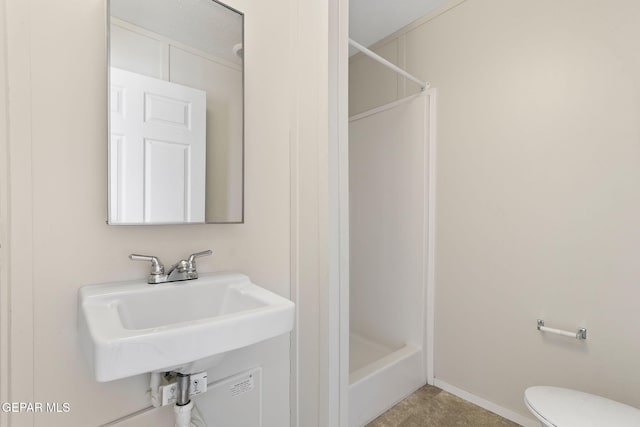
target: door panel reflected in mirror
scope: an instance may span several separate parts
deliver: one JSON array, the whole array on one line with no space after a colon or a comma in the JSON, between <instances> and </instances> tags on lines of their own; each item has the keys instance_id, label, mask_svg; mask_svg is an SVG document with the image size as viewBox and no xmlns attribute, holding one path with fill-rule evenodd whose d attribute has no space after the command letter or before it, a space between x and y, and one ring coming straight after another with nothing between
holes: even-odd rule
<instances>
[{"instance_id":1,"label":"door panel reflected in mirror","mask_svg":"<svg viewBox=\"0 0 640 427\"><path fill-rule=\"evenodd\" d=\"M109 65L109 224L242 223L243 216L243 14L212 0L109 0Z\"/></svg>"}]
</instances>

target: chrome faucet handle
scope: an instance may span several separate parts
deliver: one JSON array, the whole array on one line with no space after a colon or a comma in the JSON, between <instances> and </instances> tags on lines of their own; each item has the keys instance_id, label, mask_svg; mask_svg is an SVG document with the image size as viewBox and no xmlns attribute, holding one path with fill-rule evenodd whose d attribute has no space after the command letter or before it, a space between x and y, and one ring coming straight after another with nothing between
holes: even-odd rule
<instances>
[{"instance_id":1,"label":"chrome faucet handle","mask_svg":"<svg viewBox=\"0 0 640 427\"><path fill-rule=\"evenodd\" d=\"M212 250L208 250L204 251L191 254L188 259L188 262L191 263L195 262L195 258L200 257L211 255L213 254Z\"/></svg>"},{"instance_id":2,"label":"chrome faucet handle","mask_svg":"<svg viewBox=\"0 0 640 427\"><path fill-rule=\"evenodd\" d=\"M133 254L129 254L129 259L136 261L147 261L151 262L151 269L150 276L158 276L164 274L164 267L157 257L153 256Z\"/></svg>"},{"instance_id":3,"label":"chrome faucet handle","mask_svg":"<svg viewBox=\"0 0 640 427\"><path fill-rule=\"evenodd\" d=\"M195 273L196 271L196 263L195 258L211 255L214 253L210 250L200 252L194 253L190 255L187 262L189 271Z\"/></svg>"}]
</instances>

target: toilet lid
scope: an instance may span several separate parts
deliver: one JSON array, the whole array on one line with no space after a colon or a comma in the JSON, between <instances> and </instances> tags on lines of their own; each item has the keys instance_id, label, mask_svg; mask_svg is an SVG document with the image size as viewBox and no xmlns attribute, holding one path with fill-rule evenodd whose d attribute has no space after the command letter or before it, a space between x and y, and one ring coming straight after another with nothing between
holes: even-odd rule
<instances>
[{"instance_id":1,"label":"toilet lid","mask_svg":"<svg viewBox=\"0 0 640 427\"><path fill-rule=\"evenodd\" d=\"M551 425L558 427L640 427L640 410L633 407L598 396L569 389L546 386L529 387L525 392L525 401L531 410Z\"/></svg>"}]
</instances>

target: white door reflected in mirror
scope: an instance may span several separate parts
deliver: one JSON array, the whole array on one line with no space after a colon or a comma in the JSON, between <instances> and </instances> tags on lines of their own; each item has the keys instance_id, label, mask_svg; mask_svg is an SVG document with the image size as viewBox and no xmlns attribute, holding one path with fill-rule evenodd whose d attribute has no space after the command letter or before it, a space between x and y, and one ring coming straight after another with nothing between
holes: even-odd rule
<instances>
[{"instance_id":1,"label":"white door reflected in mirror","mask_svg":"<svg viewBox=\"0 0 640 427\"><path fill-rule=\"evenodd\" d=\"M123 224L243 223L243 180L243 18L242 14L214 0L155 0L152 5L146 0L109 0L109 86L109 197L108 224Z\"/></svg>"},{"instance_id":2,"label":"white door reflected in mirror","mask_svg":"<svg viewBox=\"0 0 640 427\"><path fill-rule=\"evenodd\" d=\"M206 92L112 67L111 66L110 167L110 217L113 224L204 223L205 217Z\"/></svg>"}]
</instances>

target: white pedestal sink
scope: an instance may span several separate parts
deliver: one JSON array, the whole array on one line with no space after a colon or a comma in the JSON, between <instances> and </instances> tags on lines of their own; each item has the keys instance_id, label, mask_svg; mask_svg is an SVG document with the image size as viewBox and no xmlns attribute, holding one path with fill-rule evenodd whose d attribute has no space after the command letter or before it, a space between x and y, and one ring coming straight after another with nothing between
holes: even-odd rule
<instances>
[{"instance_id":1,"label":"white pedestal sink","mask_svg":"<svg viewBox=\"0 0 640 427\"><path fill-rule=\"evenodd\" d=\"M202 369L202 360L213 363L216 357L226 352L253 344L291 331L294 319L294 303L254 284L245 275L226 273L206 273L194 280L150 285L143 280L84 286L79 291L79 328L81 343L87 355L97 381L103 382L149 372L175 371L192 373Z\"/></svg>"}]
</instances>

